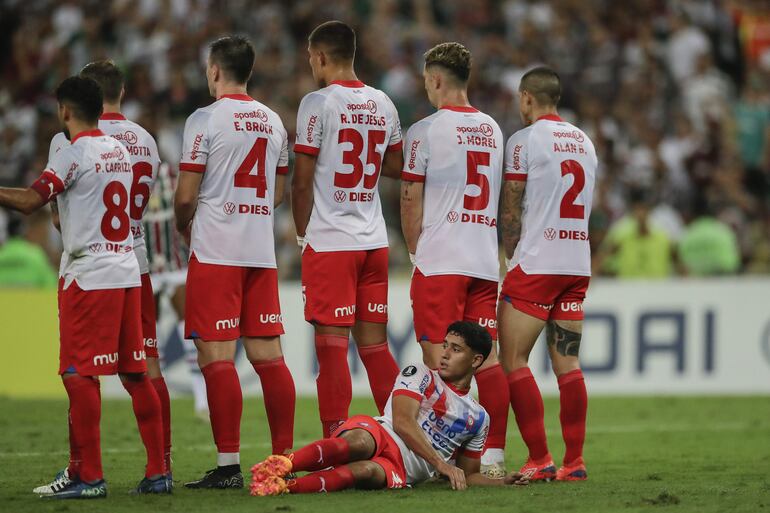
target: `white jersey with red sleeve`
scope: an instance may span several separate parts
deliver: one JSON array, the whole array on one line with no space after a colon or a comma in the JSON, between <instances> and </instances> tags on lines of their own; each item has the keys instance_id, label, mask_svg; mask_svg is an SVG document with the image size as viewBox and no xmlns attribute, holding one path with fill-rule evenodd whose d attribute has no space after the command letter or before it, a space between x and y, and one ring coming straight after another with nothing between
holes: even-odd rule
<instances>
[{"instance_id":1,"label":"white jersey with red sleeve","mask_svg":"<svg viewBox=\"0 0 770 513\"><path fill-rule=\"evenodd\" d=\"M414 484L428 479L436 474L436 469L425 460L413 452L395 432L393 428L392 401L397 395L405 395L419 401L420 405L416 421L434 450L446 461L456 458L461 452L465 457L480 458L487 438L490 419L486 411L468 392L455 389L451 384L444 382L437 372L421 364L406 366L397 377L393 390L384 411L384 415L375 418L388 432L400 449L407 475L407 484Z\"/></svg>"},{"instance_id":2,"label":"white jersey with red sleeve","mask_svg":"<svg viewBox=\"0 0 770 513\"><path fill-rule=\"evenodd\" d=\"M499 277L497 226L498 203L502 179L504 141L502 131L491 117L471 107L444 107L434 114L418 122L409 129L405 142L405 168L401 179L405 181L424 182L422 231L418 240L416 252L416 267L426 276L452 274L497 281Z\"/></svg>"},{"instance_id":3,"label":"white jersey with red sleeve","mask_svg":"<svg viewBox=\"0 0 770 513\"><path fill-rule=\"evenodd\" d=\"M98 127L106 134L121 142L126 148L131 156L133 182L130 191L130 209L131 229L134 240L134 249L140 268L140 274L149 273L149 266L142 221L155 180L157 179L160 159L156 141L143 127L125 118L121 113L106 113L101 116Z\"/></svg>"},{"instance_id":4,"label":"white jersey with red sleeve","mask_svg":"<svg viewBox=\"0 0 770 513\"><path fill-rule=\"evenodd\" d=\"M129 193L132 182L131 158L126 148L98 129L81 133L74 137L71 144L59 146L40 177L32 186L45 200L57 200L64 251L60 271L66 289L74 280L84 290L114 289L140 286L139 267L133 251L133 240L129 215Z\"/></svg>"},{"instance_id":5,"label":"white jersey with red sleeve","mask_svg":"<svg viewBox=\"0 0 770 513\"><path fill-rule=\"evenodd\" d=\"M531 125L515 133L506 143L504 180L526 181L523 205L521 236L511 261L511 267L519 265L526 274L549 274L591 276L591 259L588 235L588 221L591 210L597 161L594 145L584 132L555 115L548 115L540 118Z\"/></svg>"},{"instance_id":6,"label":"white jersey with red sleeve","mask_svg":"<svg viewBox=\"0 0 770 513\"><path fill-rule=\"evenodd\" d=\"M273 228L273 216L276 176L288 174L288 142L287 133L279 116L265 105L243 94L224 95L208 107L199 109L188 118L184 130L182 159L179 165L180 171L204 173L199 194L198 206L193 220L191 250L199 261L204 263L245 267L276 268Z\"/></svg>"},{"instance_id":7,"label":"white jersey with red sleeve","mask_svg":"<svg viewBox=\"0 0 770 513\"><path fill-rule=\"evenodd\" d=\"M305 95L299 107L294 152L317 156L314 180L314 204L304 240L317 252L376 249L388 246L387 232L377 187L382 163L386 151L400 151L402 145L400 124L395 106L385 93L357 81L334 81L327 87Z\"/></svg>"}]
</instances>

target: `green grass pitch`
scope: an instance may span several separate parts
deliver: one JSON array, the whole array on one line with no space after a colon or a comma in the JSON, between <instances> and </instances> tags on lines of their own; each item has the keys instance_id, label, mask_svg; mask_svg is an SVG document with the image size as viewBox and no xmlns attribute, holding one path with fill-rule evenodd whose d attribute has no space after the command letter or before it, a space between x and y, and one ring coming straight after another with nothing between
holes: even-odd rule
<instances>
[{"instance_id":1,"label":"green grass pitch","mask_svg":"<svg viewBox=\"0 0 770 513\"><path fill-rule=\"evenodd\" d=\"M62 400L41 401L0 399L0 512L192 512L196 511L247 512L400 512L560 512L770 512L770 397L591 398L585 454L589 473L588 482L535 484L525 488L477 488L455 493L444 483L429 483L410 490L388 491L349 491L321 496L311 495L253 498L243 491L207 491L185 490L180 483L198 476L214 464L215 453L209 426L194 418L190 399L173 400L174 472L176 488L172 497L131 497L126 492L142 477L144 456L128 400L105 400L102 419L103 460L109 495L105 501L49 501L33 496L30 489L49 480L67 461L66 401ZM260 398L246 398L242 428L242 460L246 479L250 465L269 453L269 439L266 420ZM315 400L298 400L295 439L298 445L313 440L320 431ZM546 397L546 418L550 447L558 463L563 451L558 422L558 400ZM520 466L526 454L511 414L506 455L508 468ZM374 413L371 400L356 399L350 413Z\"/></svg>"}]
</instances>

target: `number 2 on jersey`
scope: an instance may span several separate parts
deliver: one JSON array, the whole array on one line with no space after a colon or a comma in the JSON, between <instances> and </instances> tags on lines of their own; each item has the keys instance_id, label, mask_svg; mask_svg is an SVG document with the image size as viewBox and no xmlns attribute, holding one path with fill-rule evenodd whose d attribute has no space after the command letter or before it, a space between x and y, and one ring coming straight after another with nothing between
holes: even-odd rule
<instances>
[{"instance_id":1,"label":"number 2 on jersey","mask_svg":"<svg viewBox=\"0 0 770 513\"><path fill-rule=\"evenodd\" d=\"M339 131L338 144L350 143L353 147L343 151L342 160L343 164L352 166L354 172L348 173L335 172L334 181L334 187L350 189L357 187L363 178L365 189L372 189L376 186L382 162L382 155L377 152L377 145L384 143L386 132L382 130L369 130L367 136L368 143L366 164L371 164L375 167L373 174L364 174L364 164L361 159L364 146L363 136L359 131L353 128L344 128Z\"/></svg>"},{"instance_id":2,"label":"number 2 on jersey","mask_svg":"<svg viewBox=\"0 0 770 513\"><path fill-rule=\"evenodd\" d=\"M562 198L560 206L560 217L564 219L584 219L585 209L583 205L575 204L575 201L585 186L585 172L580 163L574 160L566 160L561 163L561 173L562 177L572 175L574 179L571 187L567 190Z\"/></svg>"},{"instance_id":3,"label":"number 2 on jersey","mask_svg":"<svg viewBox=\"0 0 770 513\"><path fill-rule=\"evenodd\" d=\"M246 157L237 170L234 176L234 187L255 188L255 193L257 198L266 198L267 186L265 168L265 164L267 144L268 140L265 138L257 138ZM256 166L257 170L256 175L251 174L252 169Z\"/></svg>"}]
</instances>

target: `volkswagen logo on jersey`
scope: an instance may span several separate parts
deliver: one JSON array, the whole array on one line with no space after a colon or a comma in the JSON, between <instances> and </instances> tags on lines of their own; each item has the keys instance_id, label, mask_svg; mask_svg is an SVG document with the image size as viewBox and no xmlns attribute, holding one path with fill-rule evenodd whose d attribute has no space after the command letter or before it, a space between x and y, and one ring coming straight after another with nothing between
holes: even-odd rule
<instances>
[{"instance_id":1,"label":"volkswagen logo on jersey","mask_svg":"<svg viewBox=\"0 0 770 513\"><path fill-rule=\"evenodd\" d=\"M334 198L337 203L340 203L344 202L347 196L345 192L341 190L337 190L334 195Z\"/></svg>"},{"instance_id":2,"label":"volkswagen logo on jersey","mask_svg":"<svg viewBox=\"0 0 770 513\"><path fill-rule=\"evenodd\" d=\"M456 223L459 219L459 214L455 211L450 211L447 215L447 221L450 223Z\"/></svg>"},{"instance_id":3,"label":"volkswagen logo on jersey","mask_svg":"<svg viewBox=\"0 0 770 513\"><path fill-rule=\"evenodd\" d=\"M98 253L102 251L102 244L100 243L94 243L90 245L89 246L89 250L93 253Z\"/></svg>"},{"instance_id":4,"label":"volkswagen logo on jersey","mask_svg":"<svg viewBox=\"0 0 770 513\"><path fill-rule=\"evenodd\" d=\"M235 212L236 208L235 204L231 202L227 202L223 205L223 209L226 215L231 215Z\"/></svg>"},{"instance_id":5,"label":"volkswagen logo on jersey","mask_svg":"<svg viewBox=\"0 0 770 513\"><path fill-rule=\"evenodd\" d=\"M548 228L544 230L544 235L545 239L551 241L555 239L556 237L556 230L552 228Z\"/></svg>"}]
</instances>

